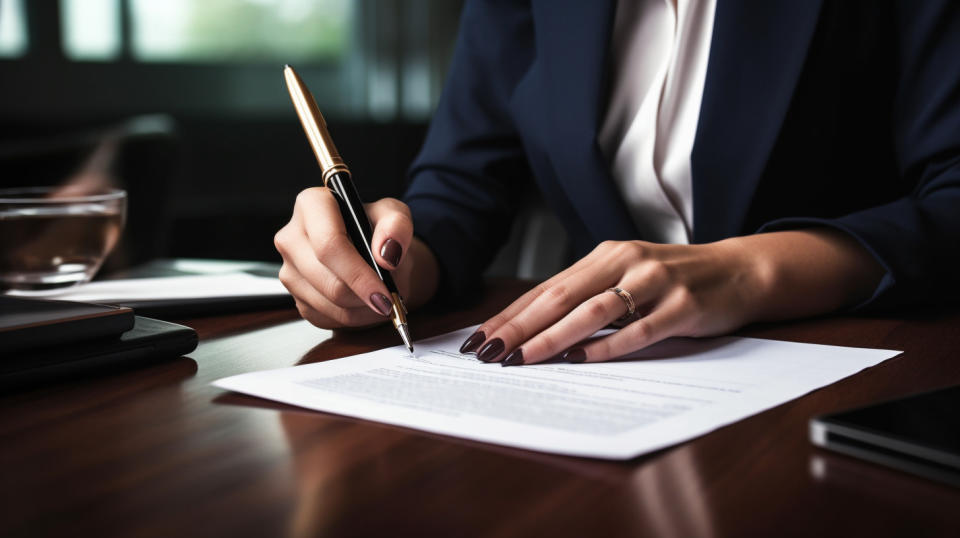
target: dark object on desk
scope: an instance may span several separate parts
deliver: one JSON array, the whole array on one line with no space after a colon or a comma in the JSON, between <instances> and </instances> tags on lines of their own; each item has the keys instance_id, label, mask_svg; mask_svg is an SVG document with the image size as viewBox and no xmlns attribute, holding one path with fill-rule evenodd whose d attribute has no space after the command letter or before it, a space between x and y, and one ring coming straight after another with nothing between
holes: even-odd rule
<instances>
[{"instance_id":1,"label":"dark object on desk","mask_svg":"<svg viewBox=\"0 0 960 538\"><path fill-rule=\"evenodd\" d=\"M131 308L66 301L0 296L0 350L3 356L24 350L70 344L78 342L116 337L134 327L134 315Z\"/></svg>"},{"instance_id":2,"label":"dark object on desk","mask_svg":"<svg viewBox=\"0 0 960 538\"><path fill-rule=\"evenodd\" d=\"M71 376L104 372L111 368L135 366L179 357L194 350L198 342L197 334L192 328L135 315L135 323L132 329L113 339L90 341L23 352L6 357L0 362L0 390L8 390L12 388L22 388Z\"/></svg>"},{"instance_id":3,"label":"dark object on desk","mask_svg":"<svg viewBox=\"0 0 960 538\"><path fill-rule=\"evenodd\" d=\"M815 445L960 487L960 385L812 419L810 423L810 438Z\"/></svg>"}]
</instances>

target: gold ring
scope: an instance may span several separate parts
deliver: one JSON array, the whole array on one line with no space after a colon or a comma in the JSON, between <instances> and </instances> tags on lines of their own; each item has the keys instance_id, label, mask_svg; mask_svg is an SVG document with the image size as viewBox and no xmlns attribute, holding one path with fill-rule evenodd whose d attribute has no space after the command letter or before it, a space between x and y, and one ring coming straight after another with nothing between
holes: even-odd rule
<instances>
[{"instance_id":1,"label":"gold ring","mask_svg":"<svg viewBox=\"0 0 960 538\"><path fill-rule=\"evenodd\" d=\"M614 293L620 297L620 298L625 304L627 308L627 312L617 320L619 321L631 318L636 314L636 304L631 294L625 290L618 287L607 288L607 291Z\"/></svg>"}]
</instances>

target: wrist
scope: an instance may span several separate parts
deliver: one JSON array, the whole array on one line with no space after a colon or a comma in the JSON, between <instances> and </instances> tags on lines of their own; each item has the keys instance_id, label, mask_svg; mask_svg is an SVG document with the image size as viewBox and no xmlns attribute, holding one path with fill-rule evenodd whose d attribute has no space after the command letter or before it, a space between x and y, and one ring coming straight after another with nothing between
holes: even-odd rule
<instances>
[{"instance_id":1,"label":"wrist","mask_svg":"<svg viewBox=\"0 0 960 538\"><path fill-rule=\"evenodd\" d=\"M813 228L801 230L765 233L725 240L726 248L733 252L741 267L745 267L750 289L748 293L752 305L753 321L772 321L824 314L857 305L869 298L883 274L883 268L857 241L844 232L828 228Z\"/></svg>"},{"instance_id":2,"label":"wrist","mask_svg":"<svg viewBox=\"0 0 960 538\"><path fill-rule=\"evenodd\" d=\"M728 284L735 290L744 318L740 321L744 324L770 319L770 303L776 297L782 274L779 265L782 261L769 248L765 248L762 241L757 241L755 236L745 236L726 239L707 245L713 248L717 256L726 268Z\"/></svg>"},{"instance_id":3,"label":"wrist","mask_svg":"<svg viewBox=\"0 0 960 538\"><path fill-rule=\"evenodd\" d=\"M410 266L408 295L405 299L409 308L416 308L430 301L436 293L439 283L439 266L435 256L428 246L415 235L409 247L408 257Z\"/></svg>"}]
</instances>

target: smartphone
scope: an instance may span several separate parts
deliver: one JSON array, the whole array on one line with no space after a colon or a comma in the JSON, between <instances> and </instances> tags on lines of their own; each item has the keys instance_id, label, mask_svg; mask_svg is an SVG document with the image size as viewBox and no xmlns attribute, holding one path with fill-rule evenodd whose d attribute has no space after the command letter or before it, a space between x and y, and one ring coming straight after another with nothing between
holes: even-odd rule
<instances>
[{"instance_id":1,"label":"smartphone","mask_svg":"<svg viewBox=\"0 0 960 538\"><path fill-rule=\"evenodd\" d=\"M960 487L960 385L921 393L860 408L813 418L810 422L810 438L815 445L938 481Z\"/></svg>"}]
</instances>

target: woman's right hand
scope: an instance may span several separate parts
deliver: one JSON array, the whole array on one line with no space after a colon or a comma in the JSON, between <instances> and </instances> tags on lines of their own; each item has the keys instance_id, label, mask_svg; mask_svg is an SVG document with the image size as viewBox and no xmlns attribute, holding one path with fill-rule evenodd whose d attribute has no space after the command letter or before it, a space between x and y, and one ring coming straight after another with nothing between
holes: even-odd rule
<instances>
[{"instance_id":1,"label":"woman's right hand","mask_svg":"<svg viewBox=\"0 0 960 538\"><path fill-rule=\"evenodd\" d=\"M298 195L291 220L274 236L275 245L283 259L279 278L293 296L301 316L316 326L327 329L373 325L387 320L390 312L389 292L373 270L363 259L350 240L333 194L328 188L318 187L304 190ZM364 205L373 229L372 248L378 265L390 271L401 294L410 309L429 301L436 289L438 278L437 263L431 251L420 241L413 237L413 225L408 206L395 199L386 198Z\"/></svg>"}]
</instances>

